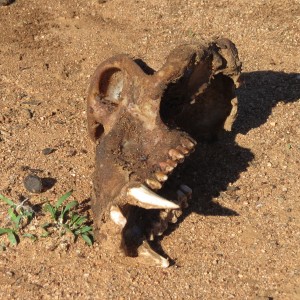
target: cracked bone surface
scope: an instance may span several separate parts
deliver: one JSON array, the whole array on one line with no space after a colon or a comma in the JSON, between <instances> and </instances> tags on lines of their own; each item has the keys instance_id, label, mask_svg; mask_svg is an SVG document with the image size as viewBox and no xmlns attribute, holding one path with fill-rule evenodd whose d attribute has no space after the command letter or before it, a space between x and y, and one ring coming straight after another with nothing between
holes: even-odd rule
<instances>
[{"instance_id":1,"label":"cracked bone surface","mask_svg":"<svg viewBox=\"0 0 300 300\"><path fill-rule=\"evenodd\" d=\"M165 64L157 71L153 70L140 60L134 60L126 55L118 55L110 58L99 65L91 79L87 102L88 131L91 138L96 144L96 161L93 182L94 190L92 200L95 238L99 240L105 236L110 235L109 226L102 226L111 221L117 225L119 232L116 236L127 255L138 256L139 261L164 267L169 265L168 260L158 255L150 246L147 241L155 238L156 234L162 234L168 223L176 222L190 199L192 190L173 179L174 187L170 187L170 177L175 168L186 159L202 139L214 139L221 130L230 130L237 113L237 101L235 89L241 69L236 47L229 39L219 38L211 41L179 46L173 50L167 58ZM162 197L165 188L171 188L170 197Z\"/></svg>"}]
</instances>

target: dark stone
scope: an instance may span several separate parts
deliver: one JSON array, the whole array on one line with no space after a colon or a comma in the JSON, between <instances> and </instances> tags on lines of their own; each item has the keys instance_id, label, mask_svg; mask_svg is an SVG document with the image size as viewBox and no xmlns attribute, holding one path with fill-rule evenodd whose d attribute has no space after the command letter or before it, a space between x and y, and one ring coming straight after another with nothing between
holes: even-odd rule
<instances>
[{"instance_id":1,"label":"dark stone","mask_svg":"<svg viewBox=\"0 0 300 300\"><path fill-rule=\"evenodd\" d=\"M46 148L42 150L42 152L44 155L48 155L54 152L56 149L52 148Z\"/></svg>"},{"instance_id":2,"label":"dark stone","mask_svg":"<svg viewBox=\"0 0 300 300\"><path fill-rule=\"evenodd\" d=\"M43 184L41 178L36 175L30 174L24 180L24 185L27 190L32 193L41 193L43 189Z\"/></svg>"}]
</instances>

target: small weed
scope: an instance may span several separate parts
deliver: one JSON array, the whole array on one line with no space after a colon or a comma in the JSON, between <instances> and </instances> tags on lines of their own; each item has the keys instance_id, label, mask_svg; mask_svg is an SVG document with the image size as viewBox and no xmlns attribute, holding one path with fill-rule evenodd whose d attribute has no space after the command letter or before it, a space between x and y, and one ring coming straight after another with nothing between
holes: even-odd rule
<instances>
[{"instance_id":1,"label":"small weed","mask_svg":"<svg viewBox=\"0 0 300 300\"><path fill-rule=\"evenodd\" d=\"M22 235L24 227L30 223L34 217L35 213L33 209L25 203L29 200L27 199L18 204L14 203L11 199L7 198L0 193L0 199L10 206L7 211L9 220L12 226L7 228L0 228L0 235L6 234L10 243L13 245L17 245L19 241L19 235Z\"/></svg>"},{"instance_id":2,"label":"small weed","mask_svg":"<svg viewBox=\"0 0 300 300\"><path fill-rule=\"evenodd\" d=\"M52 228L58 229L60 237L68 233L73 234L75 241L79 236L89 245L93 245L93 236L92 227L87 225L88 218L73 211L80 204L76 201L72 201L63 206L63 203L72 195L72 191L69 191L58 199L55 205L51 205L50 203L45 204L44 209L45 211L50 213L52 222L48 222L42 225L44 232L41 237L46 237L52 234L51 229Z\"/></svg>"},{"instance_id":3,"label":"small weed","mask_svg":"<svg viewBox=\"0 0 300 300\"><path fill-rule=\"evenodd\" d=\"M44 231L39 237L47 237L58 231L60 237L61 237L68 233L71 233L75 240L80 237L89 245L93 245L93 234L92 227L88 225L88 218L79 214L75 210L79 204L77 201L72 201L64 205L65 201L72 195L72 191L69 191L58 199L54 206L48 202L44 206L44 211L50 214L51 221L43 224L39 227ZM25 231L27 224L28 226L35 216L35 212L31 206L27 204L28 198L18 204L15 203L11 200L0 194L0 200L4 201L9 207L7 211L9 221L8 226L0 227L0 235L6 235L11 245L16 245L20 242L20 237L28 238L34 241L38 240L38 235L26 232ZM3 242L0 246L0 250L6 250L6 246Z\"/></svg>"}]
</instances>

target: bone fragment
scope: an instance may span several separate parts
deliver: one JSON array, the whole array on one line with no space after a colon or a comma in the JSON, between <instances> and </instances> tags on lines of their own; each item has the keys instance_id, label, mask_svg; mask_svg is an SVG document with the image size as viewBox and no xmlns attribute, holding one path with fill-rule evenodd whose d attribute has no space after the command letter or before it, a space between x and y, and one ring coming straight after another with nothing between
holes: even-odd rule
<instances>
[{"instance_id":1,"label":"bone fragment","mask_svg":"<svg viewBox=\"0 0 300 300\"><path fill-rule=\"evenodd\" d=\"M151 179L146 179L146 184L151 188L155 190L158 190L162 188L162 186L157 180L153 179L149 178Z\"/></svg>"},{"instance_id":2,"label":"bone fragment","mask_svg":"<svg viewBox=\"0 0 300 300\"><path fill-rule=\"evenodd\" d=\"M116 206L112 205L110 209L110 216L113 222L118 225L122 228L124 228L127 222L127 221L123 214L118 206Z\"/></svg>"},{"instance_id":3,"label":"bone fragment","mask_svg":"<svg viewBox=\"0 0 300 300\"><path fill-rule=\"evenodd\" d=\"M151 248L147 241L144 241L140 247L139 245L138 252L138 257L141 262L141 263L153 266L157 266L159 267L166 268L169 266L169 262L168 259L164 258L157 253L152 249Z\"/></svg>"},{"instance_id":4,"label":"bone fragment","mask_svg":"<svg viewBox=\"0 0 300 300\"><path fill-rule=\"evenodd\" d=\"M137 205L144 208L149 209L179 209L179 206L175 203L171 201L169 201L162 197L156 194L145 186L141 185L140 187L130 188L128 191L128 195L132 197L137 201Z\"/></svg>"}]
</instances>

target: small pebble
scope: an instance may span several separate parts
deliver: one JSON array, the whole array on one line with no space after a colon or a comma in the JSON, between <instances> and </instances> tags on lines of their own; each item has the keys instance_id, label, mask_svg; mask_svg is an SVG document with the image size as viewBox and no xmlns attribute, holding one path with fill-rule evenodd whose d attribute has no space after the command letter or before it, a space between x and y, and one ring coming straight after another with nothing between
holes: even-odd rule
<instances>
[{"instance_id":1,"label":"small pebble","mask_svg":"<svg viewBox=\"0 0 300 300\"><path fill-rule=\"evenodd\" d=\"M239 187L235 186L228 186L227 189L227 191L235 191L239 190Z\"/></svg>"},{"instance_id":2,"label":"small pebble","mask_svg":"<svg viewBox=\"0 0 300 300\"><path fill-rule=\"evenodd\" d=\"M25 110L21 110L21 114L23 117L27 119L31 119L33 116L33 114L31 110L29 109L23 109Z\"/></svg>"},{"instance_id":3,"label":"small pebble","mask_svg":"<svg viewBox=\"0 0 300 300\"><path fill-rule=\"evenodd\" d=\"M29 109L26 110L26 111L28 118L32 118L33 116L33 112Z\"/></svg>"},{"instance_id":4,"label":"small pebble","mask_svg":"<svg viewBox=\"0 0 300 300\"><path fill-rule=\"evenodd\" d=\"M10 277L12 277L16 274L12 271L7 271L6 274ZM2 0L0 0L0 1L1 1Z\"/></svg>"},{"instance_id":5,"label":"small pebble","mask_svg":"<svg viewBox=\"0 0 300 300\"><path fill-rule=\"evenodd\" d=\"M29 174L24 180L24 185L27 190L32 193L41 193L43 189L43 186L41 178L40 178L36 175Z\"/></svg>"},{"instance_id":6,"label":"small pebble","mask_svg":"<svg viewBox=\"0 0 300 300\"><path fill-rule=\"evenodd\" d=\"M77 153L78 152L74 149L72 149L68 151L66 155L68 157L72 157L76 155Z\"/></svg>"},{"instance_id":7,"label":"small pebble","mask_svg":"<svg viewBox=\"0 0 300 300\"><path fill-rule=\"evenodd\" d=\"M36 106L40 105L41 102L37 100L28 100L30 101L26 101L22 102L23 105Z\"/></svg>"},{"instance_id":8,"label":"small pebble","mask_svg":"<svg viewBox=\"0 0 300 300\"><path fill-rule=\"evenodd\" d=\"M44 155L48 155L54 152L56 149L52 148L46 148L42 150L42 152Z\"/></svg>"}]
</instances>

